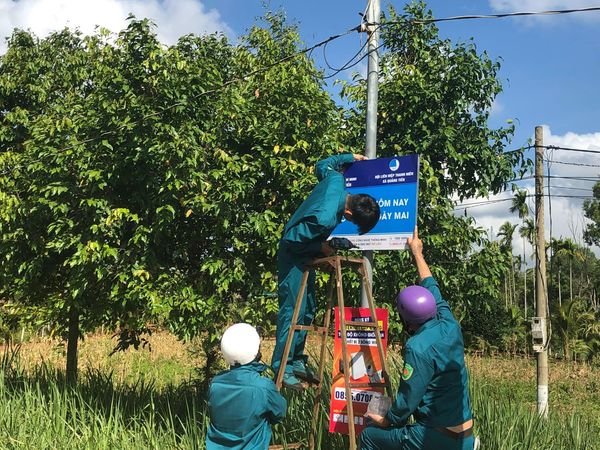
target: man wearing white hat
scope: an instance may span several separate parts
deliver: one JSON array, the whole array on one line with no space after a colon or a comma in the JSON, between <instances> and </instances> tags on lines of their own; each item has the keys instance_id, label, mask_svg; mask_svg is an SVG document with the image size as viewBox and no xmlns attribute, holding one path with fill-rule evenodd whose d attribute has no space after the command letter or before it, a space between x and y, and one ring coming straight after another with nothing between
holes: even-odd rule
<instances>
[{"instance_id":1,"label":"man wearing white hat","mask_svg":"<svg viewBox=\"0 0 600 450\"><path fill-rule=\"evenodd\" d=\"M285 416L287 405L285 398L277 391L272 379L260 375L266 370L266 366L260 362L260 338L255 328L247 324L239 323L227 328L221 340L221 351L226 362L230 365L230 369L219 374L212 380L208 396L210 420L206 441L206 450L222 450L226 449L245 450L254 449L267 450L271 439L271 425L280 422Z\"/></svg>"}]
</instances>

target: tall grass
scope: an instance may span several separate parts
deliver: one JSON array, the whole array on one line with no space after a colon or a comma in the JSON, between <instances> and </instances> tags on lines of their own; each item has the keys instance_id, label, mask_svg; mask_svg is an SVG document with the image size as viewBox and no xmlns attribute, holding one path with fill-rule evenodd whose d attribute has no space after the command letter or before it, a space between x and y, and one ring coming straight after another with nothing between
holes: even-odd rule
<instances>
[{"instance_id":1,"label":"tall grass","mask_svg":"<svg viewBox=\"0 0 600 450\"><path fill-rule=\"evenodd\" d=\"M205 391L193 384L159 387L143 381L131 384L116 383L111 373L90 370L81 374L77 388L70 388L66 383L62 372L42 364L31 372L20 369L17 351L5 351L0 364L0 449L203 449L208 420L206 412ZM563 417L551 413L547 420L540 419L529 404L502 394L496 386L476 381L472 383L472 395L476 424L476 434L481 438L483 450L533 449L546 450L558 449L587 450L600 449L600 431L595 421L573 415ZM287 419L273 429L273 443L306 442L312 414L312 393L288 395L289 406ZM347 437L328 433L328 389L324 389L320 403L318 443L321 449L347 449ZM391 359L395 386L401 362Z\"/></svg>"}]
</instances>

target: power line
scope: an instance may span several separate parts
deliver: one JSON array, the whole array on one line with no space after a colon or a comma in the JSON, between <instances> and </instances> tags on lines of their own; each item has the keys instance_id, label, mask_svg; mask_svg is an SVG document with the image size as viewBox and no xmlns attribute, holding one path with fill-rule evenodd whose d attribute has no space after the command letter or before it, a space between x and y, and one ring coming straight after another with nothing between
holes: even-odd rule
<instances>
[{"instance_id":1,"label":"power line","mask_svg":"<svg viewBox=\"0 0 600 450\"><path fill-rule=\"evenodd\" d=\"M349 64L352 63L355 58L359 56L366 46L368 42L368 40L363 44L362 44L357 52L345 63L341 67L337 68L332 66L329 61L327 57L327 47L328 43L324 44L322 48L323 59L327 67L331 70L335 71L336 74L346 69ZM363 59L364 58L360 58L359 61Z\"/></svg>"},{"instance_id":2,"label":"power line","mask_svg":"<svg viewBox=\"0 0 600 450\"><path fill-rule=\"evenodd\" d=\"M572 152L590 153L593 154L600 154L600 150L583 149L567 147L548 145L550 146L542 146L545 148L551 150L556 150Z\"/></svg>"},{"instance_id":3,"label":"power line","mask_svg":"<svg viewBox=\"0 0 600 450\"><path fill-rule=\"evenodd\" d=\"M368 44L369 40L366 40L364 44L363 44L358 52L346 63L342 67L337 69L330 66L326 60L326 65L331 69L335 71L328 75L323 78L324 80L329 79L335 76L341 72L348 69L353 68L369 56L369 52L366 53L357 60L353 62L351 61L356 58ZM382 48L386 44L381 44L372 51L377 51ZM324 52L324 60L325 58L325 54Z\"/></svg>"},{"instance_id":4,"label":"power line","mask_svg":"<svg viewBox=\"0 0 600 450\"><path fill-rule=\"evenodd\" d=\"M558 15L575 13L600 11L600 6L593 7L581 8L574 9L552 10L525 12L517 12L482 15L469 15L453 16L442 18L416 19L412 19L400 21L392 21L383 23L383 25L398 24L410 23L419 24L427 24L441 22L480 19L497 19L514 17L525 16L552 15Z\"/></svg>"},{"instance_id":5,"label":"power line","mask_svg":"<svg viewBox=\"0 0 600 450\"><path fill-rule=\"evenodd\" d=\"M596 182L600 181L600 177L587 177L567 176L557 176L553 175L549 178L556 179L564 179L581 181L592 182Z\"/></svg>"},{"instance_id":6,"label":"power line","mask_svg":"<svg viewBox=\"0 0 600 450\"><path fill-rule=\"evenodd\" d=\"M511 198L496 199L470 203L458 205L452 209L457 210L470 208L475 207L486 206L492 204L509 201L513 201L513 197L509 197ZM544 194L544 197L566 198L581 199L589 199L594 198L593 196L579 195L564 195ZM535 194L530 194L525 197L527 198L531 198L535 197Z\"/></svg>"},{"instance_id":7,"label":"power line","mask_svg":"<svg viewBox=\"0 0 600 450\"><path fill-rule=\"evenodd\" d=\"M553 175L549 178L556 179L563 179L579 181L596 182L600 181L600 177L592 177L564 176L559 176ZM506 183L516 182L530 180L536 177L532 175L524 177L517 178L506 181Z\"/></svg>"},{"instance_id":8,"label":"power line","mask_svg":"<svg viewBox=\"0 0 600 450\"><path fill-rule=\"evenodd\" d=\"M506 151L503 152L503 154L508 154L520 152L523 152L530 149L534 148L536 146L530 145L526 146L524 146L520 148Z\"/></svg>"},{"instance_id":9,"label":"power line","mask_svg":"<svg viewBox=\"0 0 600 450\"><path fill-rule=\"evenodd\" d=\"M593 189L585 188L581 188L565 186L558 186L554 185L550 187L553 189L560 189L577 190L589 192L593 192Z\"/></svg>"},{"instance_id":10,"label":"power line","mask_svg":"<svg viewBox=\"0 0 600 450\"><path fill-rule=\"evenodd\" d=\"M546 159L546 161L552 164L557 164L574 166L587 167L591 167L600 168L600 165L596 164L592 164L580 163L573 162L559 161L550 159Z\"/></svg>"}]
</instances>

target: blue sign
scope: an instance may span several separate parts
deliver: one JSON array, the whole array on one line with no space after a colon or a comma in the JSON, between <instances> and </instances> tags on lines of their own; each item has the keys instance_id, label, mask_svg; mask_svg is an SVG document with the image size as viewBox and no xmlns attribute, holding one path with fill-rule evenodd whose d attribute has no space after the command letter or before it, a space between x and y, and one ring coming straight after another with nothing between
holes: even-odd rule
<instances>
[{"instance_id":1,"label":"blue sign","mask_svg":"<svg viewBox=\"0 0 600 450\"><path fill-rule=\"evenodd\" d=\"M360 236L356 226L345 219L334 231L330 237L344 237L349 239L362 250L377 250L400 249L406 248L406 239L411 236L416 224L417 210L419 159L417 154L404 156L354 162L344 173L347 191L351 194L367 193L376 199L380 207L380 219L376 226L367 234Z\"/></svg>"}]
</instances>

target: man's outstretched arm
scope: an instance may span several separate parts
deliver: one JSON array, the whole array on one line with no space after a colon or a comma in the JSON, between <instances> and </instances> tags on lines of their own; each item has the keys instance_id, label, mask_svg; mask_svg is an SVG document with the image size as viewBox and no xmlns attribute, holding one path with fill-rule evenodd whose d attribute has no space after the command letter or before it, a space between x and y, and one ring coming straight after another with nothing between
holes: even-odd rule
<instances>
[{"instance_id":1,"label":"man's outstretched arm","mask_svg":"<svg viewBox=\"0 0 600 450\"><path fill-rule=\"evenodd\" d=\"M418 230L416 226L412 238L408 238L407 242L414 258L420 281L420 285L428 289L433 295L436 301L438 313L445 317L455 319L447 302L442 296L437 281L433 276L423 254L423 244L421 240L418 236Z\"/></svg>"},{"instance_id":2,"label":"man's outstretched arm","mask_svg":"<svg viewBox=\"0 0 600 450\"><path fill-rule=\"evenodd\" d=\"M318 162L315 167L316 175L319 182L331 174L337 173L345 164L349 164L355 161L368 159L363 155L347 153L343 154L334 155Z\"/></svg>"},{"instance_id":3,"label":"man's outstretched arm","mask_svg":"<svg viewBox=\"0 0 600 450\"><path fill-rule=\"evenodd\" d=\"M408 238L407 242L412 253L415 261L416 266L419 276L419 281L421 282L427 278L432 276L432 274L427 263L426 262L423 253L423 245L422 241L418 238L418 229L419 228L415 227L412 238Z\"/></svg>"}]
</instances>

